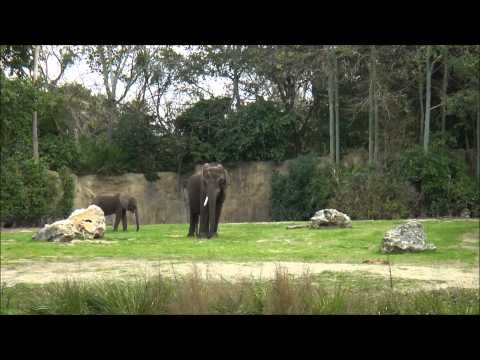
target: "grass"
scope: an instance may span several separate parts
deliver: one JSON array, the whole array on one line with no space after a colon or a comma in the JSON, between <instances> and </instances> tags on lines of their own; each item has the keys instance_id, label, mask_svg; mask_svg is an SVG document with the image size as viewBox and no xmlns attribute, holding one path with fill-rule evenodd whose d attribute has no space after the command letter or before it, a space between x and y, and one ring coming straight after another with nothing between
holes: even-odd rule
<instances>
[{"instance_id":1,"label":"grass","mask_svg":"<svg viewBox=\"0 0 480 360\"><path fill-rule=\"evenodd\" d=\"M270 281L260 281L252 279L231 283L224 280L216 281L202 279L196 271L183 277L165 278L158 276L152 278L140 277L132 281L101 281L93 282L67 281L39 286L21 284L11 287L1 286L0 314L468 314L480 314L478 290L452 289L432 291L401 292L392 290L380 285L372 288L370 279L363 278L364 285L372 291L366 291L352 278L336 278L332 283L330 274L324 274L325 277L313 276L306 273L297 278L291 277L285 270L278 268L274 279Z\"/></svg>"},{"instance_id":2,"label":"grass","mask_svg":"<svg viewBox=\"0 0 480 360\"><path fill-rule=\"evenodd\" d=\"M220 224L219 237L202 241L186 237L188 224L143 225L138 233L131 228L126 232L113 232L109 226L104 239L115 241L110 244L82 244L70 245L55 243L33 241L31 232L1 232L1 259L3 264L20 259L61 261L105 257L192 261L287 261L359 263L365 260L386 259L386 255L380 253L379 248L384 233L394 226L403 223L402 219L397 221L380 220L378 221L354 221L352 229L322 229L318 230L304 229L286 230L286 223L232 224ZM449 264L467 266L477 266L479 260L478 241L478 221L470 220L432 221L423 222L427 235L427 239L437 245L437 250L432 252L390 255L390 260L396 264ZM477 239L475 243L464 246L463 240L466 233Z\"/></svg>"}]
</instances>

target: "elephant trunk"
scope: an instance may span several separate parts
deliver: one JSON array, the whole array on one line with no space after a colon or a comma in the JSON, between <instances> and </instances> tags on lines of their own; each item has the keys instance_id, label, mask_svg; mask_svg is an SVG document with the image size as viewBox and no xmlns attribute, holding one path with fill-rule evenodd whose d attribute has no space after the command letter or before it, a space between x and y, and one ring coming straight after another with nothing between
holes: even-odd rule
<instances>
[{"instance_id":1,"label":"elephant trunk","mask_svg":"<svg viewBox=\"0 0 480 360\"><path fill-rule=\"evenodd\" d=\"M217 195L217 191L215 189L211 189L213 190L208 191L208 212L209 210L208 219L208 238L212 237L215 231L215 223Z\"/></svg>"},{"instance_id":2,"label":"elephant trunk","mask_svg":"<svg viewBox=\"0 0 480 360\"><path fill-rule=\"evenodd\" d=\"M137 231L139 231L139 225L138 212L138 208L136 208L134 212L135 216L136 224Z\"/></svg>"}]
</instances>

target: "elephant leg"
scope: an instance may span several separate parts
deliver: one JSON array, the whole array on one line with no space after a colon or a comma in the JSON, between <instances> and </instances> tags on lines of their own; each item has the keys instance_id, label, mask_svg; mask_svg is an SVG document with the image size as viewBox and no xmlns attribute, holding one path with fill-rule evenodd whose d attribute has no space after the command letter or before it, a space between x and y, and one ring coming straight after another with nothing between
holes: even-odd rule
<instances>
[{"instance_id":1,"label":"elephant leg","mask_svg":"<svg viewBox=\"0 0 480 360\"><path fill-rule=\"evenodd\" d=\"M207 238L208 234L209 220L209 215L208 206L206 207L202 207L202 209L200 213L200 221L199 238Z\"/></svg>"},{"instance_id":2,"label":"elephant leg","mask_svg":"<svg viewBox=\"0 0 480 360\"><path fill-rule=\"evenodd\" d=\"M116 231L117 231L120 220L122 216L121 210L120 212L116 212L115 217L114 227L113 230Z\"/></svg>"},{"instance_id":3,"label":"elephant leg","mask_svg":"<svg viewBox=\"0 0 480 360\"><path fill-rule=\"evenodd\" d=\"M223 205L223 200L219 200L217 203L215 216L214 231L213 236L217 236L218 234L218 226L220 218Z\"/></svg>"},{"instance_id":4,"label":"elephant leg","mask_svg":"<svg viewBox=\"0 0 480 360\"><path fill-rule=\"evenodd\" d=\"M122 213L122 221L123 231L127 231L127 214L126 210L123 210Z\"/></svg>"},{"instance_id":5,"label":"elephant leg","mask_svg":"<svg viewBox=\"0 0 480 360\"><path fill-rule=\"evenodd\" d=\"M198 237L198 229L197 231L198 226L199 214L197 213L191 212L190 215L190 226L188 236L191 237L195 236L196 234Z\"/></svg>"}]
</instances>

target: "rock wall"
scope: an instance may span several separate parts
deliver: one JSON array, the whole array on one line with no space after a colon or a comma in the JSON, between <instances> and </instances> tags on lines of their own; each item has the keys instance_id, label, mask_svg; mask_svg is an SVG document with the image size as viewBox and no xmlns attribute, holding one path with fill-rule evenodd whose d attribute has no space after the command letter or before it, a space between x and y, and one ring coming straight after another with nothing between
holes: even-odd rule
<instances>
[{"instance_id":1,"label":"rock wall","mask_svg":"<svg viewBox=\"0 0 480 360\"><path fill-rule=\"evenodd\" d=\"M187 196L184 184L187 177L178 177L176 173L170 172L158 172L159 179L153 182L147 181L143 174L130 173L119 176L109 176L89 175L76 177L76 191L74 203L74 208L86 208L95 195L122 193L128 194L138 199L140 224L171 223L187 223L189 219ZM230 183L227 193L227 198L223 209L221 222L242 222L269 221L271 217L271 178L274 170L286 172L286 164L276 165L271 162L250 162L239 164L233 168L227 168L230 176ZM128 212L128 224L134 224L134 217ZM107 222L112 222L113 216Z\"/></svg>"},{"instance_id":2,"label":"rock wall","mask_svg":"<svg viewBox=\"0 0 480 360\"><path fill-rule=\"evenodd\" d=\"M188 176L179 177L175 172L158 172L159 179L153 182L147 181L143 174L130 173L119 176L111 176L89 175L76 177L76 193L74 203L74 208L86 208L95 195L108 194L113 195L120 192L134 197L138 200L140 224L179 223L188 223L189 219L188 200L187 194L184 188ZM289 161L280 164L259 161L238 163L235 167L226 167L230 176L230 182L227 192L227 196L222 213L221 222L248 222L271 221L271 179L274 171L278 171L283 174L287 172ZM354 154L346 156L341 160L345 166L354 166L365 162L364 156ZM329 163L328 157L319 158L319 165L323 166ZM128 224L134 224L134 217L128 212ZM107 218L107 224L112 222L113 216Z\"/></svg>"}]
</instances>

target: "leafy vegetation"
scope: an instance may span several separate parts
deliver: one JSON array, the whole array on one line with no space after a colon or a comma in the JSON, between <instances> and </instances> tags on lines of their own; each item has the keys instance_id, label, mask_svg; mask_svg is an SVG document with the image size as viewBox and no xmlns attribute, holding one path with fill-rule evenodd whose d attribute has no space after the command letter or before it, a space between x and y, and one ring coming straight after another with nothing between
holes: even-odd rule
<instances>
[{"instance_id":1,"label":"leafy vegetation","mask_svg":"<svg viewBox=\"0 0 480 360\"><path fill-rule=\"evenodd\" d=\"M324 280L305 274L299 278L292 278L284 269L278 268L273 281L259 281L248 279L234 283L202 279L196 271L185 277L178 276L173 279L165 278L159 275L149 278L141 278L131 281L104 281L93 283L74 281L67 281L39 286L17 285L9 288L1 286L1 299L0 314L376 314L417 314L436 315L440 314L479 315L479 295L477 290L454 289L405 293L396 291L380 290L370 291L353 287L341 280L334 282L333 286Z\"/></svg>"}]
</instances>

